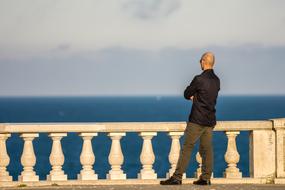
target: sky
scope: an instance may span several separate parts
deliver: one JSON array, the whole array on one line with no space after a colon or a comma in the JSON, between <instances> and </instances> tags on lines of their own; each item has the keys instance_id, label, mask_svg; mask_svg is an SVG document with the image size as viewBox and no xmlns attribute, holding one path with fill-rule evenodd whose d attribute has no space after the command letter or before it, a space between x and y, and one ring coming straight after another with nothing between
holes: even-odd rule
<instances>
[{"instance_id":1,"label":"sky","mask_svg":"<svg viewBox=\"0 0 285 190\"><path fill-rule=\"evenodd\" d=\"M173 95L182 95L185 88L190 83L194 76L201 73L199 62L201 55L207 51L212 51L216 57L215 72L221 79L221 95L285 95L285 63L284 59L285 51L285 1L281 0L124 0L49 0L42 1L34 0L0 0L0 96L137 96L152 95L156 96Z\"/></svg>"}]
</instances>

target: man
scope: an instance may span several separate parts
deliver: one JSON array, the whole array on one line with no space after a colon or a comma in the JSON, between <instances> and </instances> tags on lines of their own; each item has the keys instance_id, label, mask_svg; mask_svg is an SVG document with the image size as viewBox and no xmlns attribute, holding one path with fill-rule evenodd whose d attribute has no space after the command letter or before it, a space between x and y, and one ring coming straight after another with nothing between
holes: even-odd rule
<instances>
[{"instance_id":1,"label":"man","mask_svg":"<svg viewBox=\"0 0 285 190\"><path fill-rule=\"evenodd\" d=\"M198 180L193 182L194 184L201 185L209 185L211 184L210 180L212 172L213 159L212 140L212 130L216 124L215 107L218 94L220 87L220 81L218 77L214 74L213 68L215 61L214 53L207 52L202 55L200 62L201 68L204 71L199 75L195 76L189 86L188 85L184 92L184 97L189 100L192 100L193 102L191 113L189 116L189 121L184 132L185 139L183 146L181 150L176 169L173 175L168 179L160 182L161 185L181 185L183 173L186 171L191 155L192 150L197 140L200 139L200 143L199 152L202 158L202 173Z\"/></svg>"}]
</instances>

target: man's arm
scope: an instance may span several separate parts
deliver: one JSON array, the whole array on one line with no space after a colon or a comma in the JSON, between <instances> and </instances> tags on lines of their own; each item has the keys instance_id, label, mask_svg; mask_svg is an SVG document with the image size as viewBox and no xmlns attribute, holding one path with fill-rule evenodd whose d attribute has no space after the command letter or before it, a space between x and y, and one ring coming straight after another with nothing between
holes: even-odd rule
<instances>
[{"instance_id":1,"label":"man's arm","mask_svg":"<svg viewBox=\"0 0 285 190\"><path fill-rule=\"evenodd\" d=\"M196 92L197 92L198 86L198 79L196 75L193 80L191 82L189 86L188 85L184 91L184 95L185 99L189 100L193 100L193 97Z\"/></svg>"}]
</instances>

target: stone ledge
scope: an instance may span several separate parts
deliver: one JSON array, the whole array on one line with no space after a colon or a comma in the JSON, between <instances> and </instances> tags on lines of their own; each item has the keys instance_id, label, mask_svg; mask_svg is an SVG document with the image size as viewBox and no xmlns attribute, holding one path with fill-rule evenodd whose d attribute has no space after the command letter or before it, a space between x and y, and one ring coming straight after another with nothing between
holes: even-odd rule
<instances>
[{"instance_id":1,"label":"stone ledge","mask_svg":"<svg viewBox=\"0 0 285 190\"><path fill-rule=\"evenodd\" d=\"M78 190L76 189L84 190L88 190L92 189L99 190L124 190L128 189L135 190L178 190L176 189L183 190L202 190L206 189L211 190L228 190L226 189L236 190L284 190L285 186L285 185L263 184L264 185L252 184L214 184L210 186L204 187L206 186L198 186L190 184L183 184L185 185L173 186L151 185L98 185L86 186L82 185L76 186L56 186L34 187L21 187L21 189L30 189L34 190L36 189L51 190L55 189L64 190L71 190L69 189ZM0 190L8 190L19 189L19 187L12 187L8 188L0 188Z\"/></svg>"},{"instance_id":2,"label":"stone ledge","mask_svg":"<svg viewBox=\"0 0 285 190\"><path fill-rule=\"evenodd\" d=\"M115 180L104 179L85 181L78 180L58 181L50 181L28 182L21 182L17 181L9 182L1 182L0 187L16 187L24 184L30 187L35 186L41 187L42 186L50 186L54 185L65 186L83 186L88 185L86 186L103 185L159 185L160 180L164 180L166 178L162 178L160 179L142 179L144 180L139 179ZM265 184L267 179L251 178L232 179L220 178L214 178L212 179L211 180L212 184ZM187 179L183 179L182 183L185 184L192 184L192 182L198 179L194 178L185 178Z\"/></svg>"},{"instance_id":3,"label":"stone ledge","mask_svg":"<svg viewBox=\"0 0 285 190\"><path fill-rule=\"evenodd\" d=\"M277 184L285 184L285 178L276 178L275 180L274 178L274 183ZM285 189L285 188L284 187L284 189Z\"/></svg>"}]
</instances>

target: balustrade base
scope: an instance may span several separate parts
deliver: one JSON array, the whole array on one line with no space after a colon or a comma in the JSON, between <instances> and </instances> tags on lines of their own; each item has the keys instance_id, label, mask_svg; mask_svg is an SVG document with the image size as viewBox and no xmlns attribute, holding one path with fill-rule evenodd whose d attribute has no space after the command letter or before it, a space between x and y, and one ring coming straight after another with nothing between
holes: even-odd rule
<instances>
[{"instance_id":1,"label":"balustrade base","mask_svg":"<svg viewBox=\"0 0 285 190\"><path fill-rule=\"evenodd\" d=\"M78 180L98 180L98 175L93 173L94 174L90 173L86 173L86 174L83 173L81 174L76 175L78 176Z\"/></svg>"},{"instance_id":2,"label":"balustrade base","mask_svg":"<svg viewBox=\"0 0 285 190\"><path fill-rule=\"evenodd\" d=\"M67 181L67 175L48 175L47 177L47 181Z\"/></svg>"},{"instance_id":3,"label":"balustrade base","mask_svg":"<svg viewBox=\"0 0 285 190\"><path fill-rule=\"evenodd\" d=\"M240 172L234 172L236 173L230 172L224 172L223 175L225 178L239 178L237 179L242 178L242 173Z\"/></svg>"},{"instance_id":4,"label":"balustrade base","mask_svg":"<svg viewBox=\"0 0 285 190\"><path fill-rule=\"evenodd\" d=\"M6 181L7 182L12 181L12 176L7 176L9 175L5 176L0 176L0 182L2 182Z\"/></svg>"},{"instance_id":5,"label":"balustrade base","mask_svg":"<svg viewBox=\"0 0 285 190\"><path fill-rule=\"evenodd\" d=\"M125 174L122 172L118 172L110 171L110 173L106 175L106 178L109 179L126 179L126 174Z\"/></svg>"},{"instance_id":6,"label":"balustrade base","mask_svg":"<svg viewBox=\"0 0 285 190\"><path fill-rule=\"evenodd\" d=\"M274 181L275 184L285 184L285 178L275 178Z\"/></svg>"},{"instance_id":7,"label":"balustrade base","mask_svg":"<svg viewBox=\"0 0 285 190\"><path fill-rule=\"evenodd\" d=\"M157 174L155 172L151 171L140 171L142 172L138 174L138 179L157 179Z\"/></svg>"},{"instance_id":8,"label":"balustrade base","mask_svg":"<svg viewBox=\"0 0 285 190\"><path fill-rule=\"evenodd\" d=\"M29 181L34 182L39 181L39 176L35 175L22 175L18 177L18 181L25 182Z\"/></svg>"}]
</instances>

